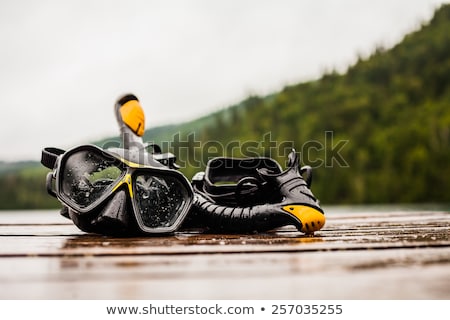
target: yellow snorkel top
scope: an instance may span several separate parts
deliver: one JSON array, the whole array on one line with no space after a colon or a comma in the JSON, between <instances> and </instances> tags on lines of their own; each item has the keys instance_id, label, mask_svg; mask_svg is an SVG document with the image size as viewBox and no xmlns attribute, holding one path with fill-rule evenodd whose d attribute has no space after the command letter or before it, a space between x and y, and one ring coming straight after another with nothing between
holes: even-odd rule
<instances>
[{"instance_id":1,"label":"yellow snorkel top","mask_svg":"<svg viewBox=\"0 0 450 320\"><path fill-rule=\"evenodd\" d=\"M133 99L126 102L120 106L119 111L123 122L137 135L141 137L143 136L145 127L145 117L144 112L138 100Z\"/></svg>"},{"instance_id":2,"label":"yellow snorkel top","mask_svg":"<svg viewBox=\"0 0 450 320\"><path fill-rule=\"evenodd\" d=\"M142 140L145 130L145 116L144 111L137 97L132 94L126 94L117 100L115 107L116 118L119 125L123 144L123 148L128 149L139 148L144 148L144 144Z\"/></svg>"}]
</instances>

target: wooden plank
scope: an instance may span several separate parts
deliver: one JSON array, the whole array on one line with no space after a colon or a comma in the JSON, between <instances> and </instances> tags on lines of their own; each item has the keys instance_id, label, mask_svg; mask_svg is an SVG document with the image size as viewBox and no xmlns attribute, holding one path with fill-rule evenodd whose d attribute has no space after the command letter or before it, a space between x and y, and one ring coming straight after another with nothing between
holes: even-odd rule
<instances>
[{"instance_id":1,"label":"wooden plank","mask_svg":"<svg viewBox=\"0 0 450 320\"><path fill-rule=\"evenodd\" d=\"M361 251L356 255L351 251L286 253L237 254L162 256L62 257L11 258L0 260L2 289L0 295L2 299L221 299L450 299L450 277L449 270L450 256L448 251L439 247L425 250L394 249L382 252Z\"/></svg>"},{"instance_id":2,"label":"wooden plank","mask_svg":"<svg viewBox=\"0 0 450 320\"><path fill-rule=\"evenodd\" d=\"M302 235L289 226L270 233L246 235L201 234L194 232L186 232L164 237L116 238L85 234L54 212L42 212L30 214L0 214L0 265L1 299L450 299L450 214L445 211L409 211L405 212L374 212L369 215L361 212L341 212L328 214L327 226L313 237Z\"/></svg>"},{"instance_id":3,"label":"wooden plank","mask_svg":"<svg viewBox=\"0 0 450 320\"><path fill-rule=\"evenodd\" d=\"M367 217L353 217L349 215L329 215L326 227L313 237L303 235L291 227L285 227L273 232L260 234L240 235L202 234L192 232L178 233L173 236L155 237L117 238L86 234L70 224L38 224L34 225L12 224L1 224L2 245L0 249L0 256L84 256L172 254L191 254L257 252L290 252L344 250L398 248L407 248L449 246L450 240L448 236L450 230L449 213L436 213L426 214L420 213L405 213L386 216L382 215Z\"/></svg>"}]
</instances>

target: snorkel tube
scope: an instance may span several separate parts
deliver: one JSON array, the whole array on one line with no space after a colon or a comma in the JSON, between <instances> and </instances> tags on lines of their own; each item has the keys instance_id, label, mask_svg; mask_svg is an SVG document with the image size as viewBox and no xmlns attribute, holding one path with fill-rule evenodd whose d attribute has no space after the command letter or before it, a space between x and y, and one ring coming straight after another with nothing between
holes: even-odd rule
<instances>
[{"instance_id":1,"label":"snorkel tube","mask_svg":"<svg viewBox=\"0 0 450 320\"><path fill-rule=\"evenodd\" d=\"M167 167L171 169L180 169L176 162L176 156L170 152L162 153L161 148L156 144L150 143L144 143L143 139L145 124L145 115L138 99L134 94L126 94L116 100L114 107L115 116L119 127L121 140L122 144L122 148L108 148L107 150L114 153L131 162L140 165L148 165L156 167Z\"/></svg>"}]
</instances>

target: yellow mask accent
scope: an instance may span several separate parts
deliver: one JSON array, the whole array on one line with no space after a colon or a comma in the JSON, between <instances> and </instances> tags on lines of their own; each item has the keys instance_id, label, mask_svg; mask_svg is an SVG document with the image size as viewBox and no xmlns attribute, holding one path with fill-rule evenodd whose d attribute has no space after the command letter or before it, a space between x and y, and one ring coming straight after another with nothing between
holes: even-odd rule
<instances>
[{"instance_id":1,"label":"yellow mask accent","mask_svg":"<svg viewBox=\"0 0 450 320\"><path fill-rule=\"evenodd\" d=\"M321 229L324 225L326 220L324 214L317 210L308 206L302 205L295 204L291 205L286 205L281 208L288 213L293 215L299 219L302 223L301 231L308 234Z\"/></svg>"},{"instance_id":2,"label":"yellow mask accent","mask_svg":"<svg viewBox=\"0 0 450 320\"><path fill-rule=\"evenodd\" d=\"M145 117L144 112L138 100L130 100L120 107L120 114L124 123L135 133L139 136L143 136L145 128Z\"/></svg>"},{"instance_id":3,"label":"yellow mask accent","mask_svg":"<svg viewBox=\"0 0 450 320\"><path fill-rule=\"evenodd\" d=\"M129 192L131 198L133 198L133 194L132 183L131 175L130 174L126 174L117 184L113 189L111 192L112 193L125 183L126 184L127 184Z\"/></svg>"}]
</instances>

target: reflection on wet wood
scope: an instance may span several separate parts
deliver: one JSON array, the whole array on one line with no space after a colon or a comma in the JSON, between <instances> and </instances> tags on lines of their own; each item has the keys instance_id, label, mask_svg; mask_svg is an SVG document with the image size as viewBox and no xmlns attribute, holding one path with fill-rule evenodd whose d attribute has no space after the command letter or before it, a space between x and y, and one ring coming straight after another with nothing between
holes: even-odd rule
<instances>
[{"instance_id":1,"label":"reflection on wet wood","mask_svg":"<svg viewBox=\"0 0 450 320\"><path fill-rule=\"evenodd\" d=\"M0 280L3 288L0 292L1 299L389 299L450 299L450 213L443 211L370 213L354 212L329 213L326 227L313 237L300 234L294 228L286 227L265 234L237 235L203 234L193 231L162 237L116 238L85 234L54 212L39 212L31 214L0 214Z\"/></svg>"}]
</instances>

